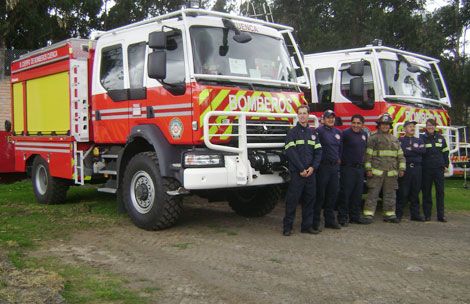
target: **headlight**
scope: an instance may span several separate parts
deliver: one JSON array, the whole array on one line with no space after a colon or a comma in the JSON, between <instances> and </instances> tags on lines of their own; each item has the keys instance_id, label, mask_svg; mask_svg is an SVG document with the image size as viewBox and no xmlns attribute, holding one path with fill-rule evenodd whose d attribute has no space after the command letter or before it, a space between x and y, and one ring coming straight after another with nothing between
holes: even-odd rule
<instances>
[{"instance_id":1,"label":"headlight","mask_svg":"<svg viewBox=\"0 0 470 304\"><path fill-rule=\"evenodd\" d=\"M224 160L223 155L219 154L205 154L189 152L184 154L183 163L184 168L207 167L224 167Z\"/></svg>"}]
</instances>

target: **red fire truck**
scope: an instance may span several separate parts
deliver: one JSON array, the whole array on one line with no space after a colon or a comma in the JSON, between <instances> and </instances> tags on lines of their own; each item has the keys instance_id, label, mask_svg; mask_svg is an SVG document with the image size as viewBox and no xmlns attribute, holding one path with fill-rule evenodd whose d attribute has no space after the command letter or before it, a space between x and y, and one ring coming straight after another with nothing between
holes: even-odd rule
<instances>
[{"instance_id":1,"label":"red fire truck","mask_svg":"<svg viewBox=\"0 0 470 304\"><path fill-rule=\"evenodd\" d=\"M225 197L234 211L245 216L262 216L271 211L279 197L278 185L284 183L287 175L283 150L285 131L295 123L295 109L305 101L301 89L310 85L298 79L298 75L306 72L290 27L250 18L215 12L188 8L106 32L98 33L91 39L70 39L27 54L12 63L11 75L13 127L9 142L13 150L15 172L25 172L31 176L35 196L40 203L48 204L64 202L69 186L102 179L106 181L99 191L115 193L119 203L138 227L151 230L166 228L174 224L182 211L182 195L190 193L210 198Z\"/></svg>"},{"instance_id":2,"label":"red fire truck","mask_svg":"<svg viewBox=\"0 0 470 304\"><path fill-rule=\"evenodd\" d=\"M394 119L394 134L398 136L406 120L414 120L418 122L416 131L420 132L424 128L426 119L435 118L450 147L451 160L461 168L462 161L468 162L466 136L465 127L451 125L447 109L451 106L448 92L437 59L418 54L383 46L375 40L375 44L360 48L305 55L305 61L311 82L311 108L314 113L318 114L327 109L333 109L338 116L338 125L345 127L349 125L353 114L362 114L366 119L365 125L370 131L375 130L377 117L384 113L389 113ZM447 175L452 175L454 170L452 165Z\"/></svg>"}]
</instances>

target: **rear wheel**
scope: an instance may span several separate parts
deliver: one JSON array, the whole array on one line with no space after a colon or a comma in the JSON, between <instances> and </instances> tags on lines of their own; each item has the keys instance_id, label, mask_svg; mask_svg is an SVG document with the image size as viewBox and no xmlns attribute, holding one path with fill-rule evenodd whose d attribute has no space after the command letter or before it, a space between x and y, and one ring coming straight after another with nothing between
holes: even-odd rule
<instances>
[{"instance_id":1,"label":"rear wheel","mask_svg":"<svg viewBox=\"0 0 470 304\"><path fill-rule=\"evenodd\" d=\"M32 178L33 190L35 195L38 202L42 204L54 204L63 203L66 199L66 194L69 187L69 181L63 179L52 177L50 174L49 165L42 157L38 156L33 160L32 173Z\"/></svg>"},{"instance_id":2,"label":"rear wheel","mask_svg":"<svg viewBox=\"0 0 470 304\"><path fill-rule=\"evenodd\" d=\"M264 187L257 187L233 190L228 196L229 206L239 215L247 217L261 217L269 213L274 209L280 198L280 190L279 186L266 186Z\"/></svg>"},{"instance_id":3,"label":"rear wheel","mask_svg":"<svg viewBox=\"0 0 470 304\"><path fill-rule=\"evenodd\" d=\"M142 152L133 157L126 167L123 182L123 188L122 197L126 210L134 224L139 227L148 230L158 230L170 227L174 225L182 212L182 202L181 197L168 195L166 191L175 190L179 187L179 183L175 179L161 177L158 162L157 156L155 152Z\"/></svg>"}]
</instances>

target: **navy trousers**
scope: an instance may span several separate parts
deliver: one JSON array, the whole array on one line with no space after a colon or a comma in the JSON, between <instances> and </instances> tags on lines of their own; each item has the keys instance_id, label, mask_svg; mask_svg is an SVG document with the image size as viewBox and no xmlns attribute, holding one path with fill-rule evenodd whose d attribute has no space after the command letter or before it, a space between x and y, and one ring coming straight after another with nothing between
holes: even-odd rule
<instances>
[{"instance_id":1,"label":"navy trousers","mask_svg":"<svg viewBox=\"0 0 470 304\"><path fill-rule=\"evenodd\" d=\"M284 231L288 231L292 230L298 203L302 202L302 217L301 230L306 230L312 227L313 215L313 208L315 201L315 173L307 178L301 177L298 172L291 175L291 181L290 181L286 197L286 201L285 216L283 222L283 227Z\"/></svg>"},{"instance_id":2,"label":"navy trousers","mask_svg":"<svg viewBox=\"0 0 470 304\"><path fill-rule=\"evenodd\" d=\"M340 173L340 189L338 201L338 221L341 223L346 223L350 220L359 220L362 213L362 198L364 183L364 168L360 167L354 167L344 165L346 166L341 166Z\"/></svg>"},{"instance_id":3,"label":"navy trousers","mask_svg":"<svg viewBox=\"0 0 470 304\"><path fill-rule=\"evenodd\" d=\"M435 185L436 196L436 200L437 218L440 219L444 218L444 168L429 168L423 167L422 189L423 193L423 209L425 217L431 218L432 202L432 185Z\"/></svg>"},{"instance_id":4,"label":"navy trousers","mask_svg":"<svg viewBox=\"0 0 470 304\"><path fill-rule=\"evenodd\" d=\"M420 217L419 206L419 193L421 189L422 179L422 168L420 165L412 167L407 166L405 174L403 177L399 178L399 188L397 197L396 212L396 216L402 219L404 206L410 201L410 215L411 219Z\"/></svg>"},{"instance_id":5,"label":"navy trousers","mask_svg":"<svg viewBox=\"0 0 470 304\"><path fill-rule=\"evenodd\" d=\"M321 217L321 210L323 209L324 216L326 225L336 223L336 218L334 210L338 194L339 189L339 166L337 165L321 164L318 170L317 175L317 190L316 201L314 206L313 227L317 229L320 225Z\"/></svg>"}]
</instances>

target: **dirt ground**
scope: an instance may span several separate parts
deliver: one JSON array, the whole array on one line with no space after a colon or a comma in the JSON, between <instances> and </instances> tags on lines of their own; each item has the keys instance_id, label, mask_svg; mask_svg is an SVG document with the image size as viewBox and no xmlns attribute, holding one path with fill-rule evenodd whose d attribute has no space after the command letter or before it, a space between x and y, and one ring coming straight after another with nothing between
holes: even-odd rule
<instances>
[{"instance_id":1,"label":"dirt ground","mask_svg":"<svg viewBox=\"0 0 470 304\"><path fill-rule=\"evenodd\" d=\"M343 303L366 304L397 303L470 303L470 214L448 214L449 222L444 224L438 222L420 223L405 221L400 224L387 224L380 221L368 226L352 225L339 231L325 230L319 235L300 234L298 224L294 236L286 237L281 235L281 223L284 209L281 203L273 213L263 218L251 219L242 218L233 213L226 203L186 202L184 214L176 227L163 231L149 232L136 228L130 221L106 230L79 232L69 240L47 245L37 254L58 256L68 263L85 264L103 268L125 276L137 287L146 287L158 290L154 303Z\"/></svg>"}]
</instances>

